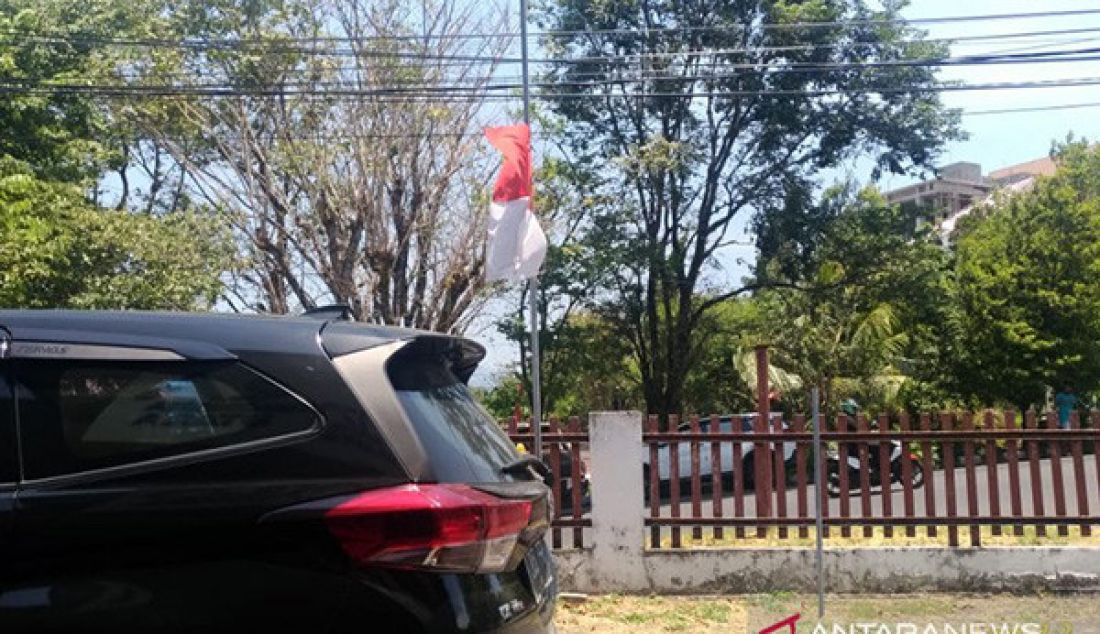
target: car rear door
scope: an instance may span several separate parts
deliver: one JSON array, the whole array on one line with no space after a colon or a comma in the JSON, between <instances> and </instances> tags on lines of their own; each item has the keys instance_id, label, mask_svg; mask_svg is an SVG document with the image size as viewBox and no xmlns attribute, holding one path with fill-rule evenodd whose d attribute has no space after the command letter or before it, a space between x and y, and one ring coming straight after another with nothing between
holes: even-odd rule
<instances>
[{"instance_id":1,"label":"car rear door","mask_svg":"<svg viewBox=\"0 0 1100 634\"><path fill-rule=\"evenodd\" d=\"M16 328L7 365L18 418L17 433L22 476L14 501L16 550L5 562L0 583L0 631L127 630L126 623L141 624L138 628L200 630L215 614L259 608L272 576L262 559L270 545L257 540L256 521L264 512L306 497L332 494L325 486L310 494L311 481L272 478L265 473L293 473L295 443L313 436L321 418L311 406L265 376L231 358L193 360L169 350L73 342L76 336L27 339Z\"/></svg>"}]
</instances>

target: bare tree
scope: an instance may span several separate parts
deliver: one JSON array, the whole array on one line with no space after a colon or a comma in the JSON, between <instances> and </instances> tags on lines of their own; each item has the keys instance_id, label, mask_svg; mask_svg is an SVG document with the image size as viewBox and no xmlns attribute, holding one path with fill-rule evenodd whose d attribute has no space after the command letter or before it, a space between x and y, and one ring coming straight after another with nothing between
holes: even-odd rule
<instances>
[{"instance_id":1,"label":"bare tree","mask_svg":"<svg viewBox=\"0 0 1100 634\"><path fill-rule=\"evenodd\" d=\"M469 32L504 31L502 11L487 19L473 3L439 0L412 8L399 0L321 0L268 16L244 18L231 29L239 45L227 51L204 51L183 63L195 83L212 78L235 88L220 99L178 99L172 105L173 117L147 117L148 130L187 172L191 189L233 220L247 264L232 281L235 307L284 313L331 301L348 304L360 320L445 331L463 331L487 299L483 272L487 163L479 132L489 107L480 89L489 82L508 43L507 38L467 38ZM203 140L204 153L178 135L181 120Z\"/></svg>"}]
</instances>

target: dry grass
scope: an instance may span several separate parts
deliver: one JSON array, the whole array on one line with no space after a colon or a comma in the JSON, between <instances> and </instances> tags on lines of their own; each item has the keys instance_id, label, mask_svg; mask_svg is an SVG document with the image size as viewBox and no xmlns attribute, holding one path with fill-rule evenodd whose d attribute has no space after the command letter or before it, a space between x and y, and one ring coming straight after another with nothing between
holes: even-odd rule
<instances>
[{"instance_id":1,"label":"dry grass","mask_svg":"<svg viewBox=\"0 0 1100 634\"><path fill-rule=\"evenodd\" d=\"M861 622L890 623L908 622L920 625L933 624L942 632L944 623L1040 623L1045 634L1100 634L1100 601L1093 595L1066 596L1034 595L1029 596L978 594L918 594L901 595L838 595L826 597L826 617L821 621L831 632L833 624L848 625ZM744 598L748 605L748 632L754 632L791 614L799 612L804 616L799 623L798 633L811 632L816 624L816 596L779 593L770 595L755 595Z\"/></svg>"},{"instance_id":2,"label":"dry grass","mask_svg":"<svg viewBox=\"0 0 1100 634\"><path fill-rule=\"evenodd\" d=\"M560 603L556 621L561 634L624 633L636 634L666 632L739 634L743 632L755 632L792 614L802 613L797 632L811 632L816 624L816 597L786 593L728 597L599 596L582 603ZM827 597L827 614L823 622L831 632L833 623L847 625L860 622L935 624L942 629L942 623L984 622L989 623L1040 623L1047 634L1100 634L1100 601L1094 596L1039 596L936 594L906 595L844 595Z\"/></svg>"},{"instance_id":3,"label":"dry grass","mask_svg":"<svg viewBox=\"0 0 1100 634\"><path fill-rule=\"evenodd\" d=\"M815 548L816 530L809 527L807 538L800 538L797 528L788 529L788 536L780 540L777 527L768 529L765 537L758 539L756 529L746 529L744 538L739 538L733 529L725 528L722 538L715 538L711 528L704 528L702 540L692 539L692 529L682 529L681 536L682 548ZM909 538L904 527L894 527L892 536L887 538L883 527L874 527L869 537L865 536L862 528L852 527L850 537L842 537L841 528L831 527L824 543L825 548L892 547L947 547L949 543L947 527L938 527L936 537L929 537L925 527L917 527L915 536ZM1051 546L1070 545L1084 547L1100 547L1100 530L1094 527L1091 535L1083 536L1079 527L1069 527L1067 536L1059 536L1057 527L1047 527L1045 536L1040 536L1034 526L1024 526L1023 535L1015 535L1012 527L1003 527L1001 535L995 536L991 527L980 527L980 542L983 547L998 546ZM960 526L958 530L960 547L968 547L970 543L970 527ZM666 535L661 542L663 549L671 548L671 537Z\"/></svg>"},{"instance_id":4,"label":"dry grass","mask_svg":"<svg viewBox=\"0 0 1100 634\"><path fill-rule=\"evenodd\" d=\"M665 633L678 632L727 634L747 631L746 603L732 598L703 598L607 595L593 598L581 603L559 603L556 623L561 634L589 634L596 633L621 634L641 632Z\"/></svg>"}]
</instances>

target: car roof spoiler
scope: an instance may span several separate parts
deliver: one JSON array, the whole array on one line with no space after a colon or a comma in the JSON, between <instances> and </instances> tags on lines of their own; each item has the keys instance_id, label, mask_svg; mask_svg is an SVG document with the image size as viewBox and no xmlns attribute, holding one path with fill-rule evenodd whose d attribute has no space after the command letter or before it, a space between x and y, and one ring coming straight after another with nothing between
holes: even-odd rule
<instances>
[{"instance_id":1,"label":"car roof spoiler","mask_svg":"<svg viewBox=\"0 0 1100 634\"><path fill-rule=\"evenodd\" d=\"M327 321L321 330L320 337L322 345L329 356L334 358L398 341L408 342L399 353L403 355L437 355L446 358L451 364L452 373L466 382L486 355L485 348L472 340L459 336L419 330L365 324L360 322Z\"/></svg>"}]
</instances>

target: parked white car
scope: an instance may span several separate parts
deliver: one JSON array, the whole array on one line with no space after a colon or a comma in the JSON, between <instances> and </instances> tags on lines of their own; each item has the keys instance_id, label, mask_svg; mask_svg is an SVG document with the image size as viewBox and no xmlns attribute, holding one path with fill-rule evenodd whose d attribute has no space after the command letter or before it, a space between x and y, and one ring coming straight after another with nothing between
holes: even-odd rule
<instances>
[{"instance_id":1,"label":"parked white car","mask_svg":"<svg viewBox=\"0 0 1100 634\"><path fill-rule=\"evenodd\" d=\"M678 471L682 493L690 492L691 472L691 441L678 441L677 445ZM720 441L720 467L723 478L723 487L728 491L733 482L733 448L736 441ZM666 443L659 443L657 465L662 497L668 494L670 481L670 451ZM719 418L719 430L727 433L734 432L734 421L739 425L737 431L754 432L753 422L756 414L725 415ZM746 489L752 488L754 477L754 442L746 440L739 443L741 448L743 480ZM700 480L708 487L712 477L712 442L699 441ZM783 442L782 449L784 463L789 467L793 464L796 444L792 442ZM648 493L650 467L650 452L646 450L643 460L643 472ZM783 430L788 428L788 424L782 420L780 412L769 417L773 430L781 424ZM699 420L700 432L711 432L711 418ZM679 425L679 431L690 431L690 422Z\"/></svg>"}]
</instances>

